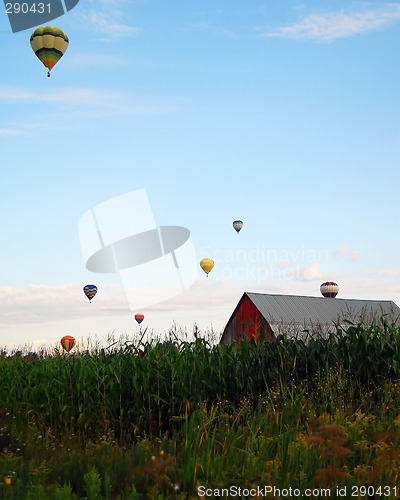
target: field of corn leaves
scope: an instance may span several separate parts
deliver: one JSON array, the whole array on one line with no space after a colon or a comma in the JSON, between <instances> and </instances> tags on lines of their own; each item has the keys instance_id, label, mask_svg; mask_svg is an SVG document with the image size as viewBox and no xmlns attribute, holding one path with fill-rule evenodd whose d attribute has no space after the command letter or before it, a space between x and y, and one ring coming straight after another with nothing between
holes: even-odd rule
<instances>
[{"instance_id":1,"label":"field of corn leaves","mask_svg":"<svg viewBox=\"0 0 400 500\"><path fill-rule=\"evenodd\" d=\"M280 336L276 342L256 345L248 342L232 345L211 345L199 339L191 343L174 341L152 345L123 345L117 348L81 350L74 354L1 353L0 362L0 498L24 500L58 499L162 499L219 498L400 498L400 409L399 386L400 362L400 327L381 318L379 322L352 324L328 338L314 336L305 342Z\"/></svg>"}]
</instances>

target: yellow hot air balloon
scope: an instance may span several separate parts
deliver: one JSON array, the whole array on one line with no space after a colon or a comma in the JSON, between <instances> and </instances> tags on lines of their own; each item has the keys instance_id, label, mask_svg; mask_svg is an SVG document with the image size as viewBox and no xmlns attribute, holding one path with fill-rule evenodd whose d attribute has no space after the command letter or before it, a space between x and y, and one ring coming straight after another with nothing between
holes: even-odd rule
<instances>
[{"instance_id":1,"label":"yellow hot air balloon","mask_svg":"<svg viewBox=\"0 0 400 500\"><path fill-rule=\"evenodd\" d=\"M59 28L54 28L50 26L37 28L31 36L30 39L31 46L36 55L48 70L47 76L50 77L50 72L53 67L64 54L67 49L69 44L69 40L66 34Z\"/></svg>"},{"instance_id":2,"label":"yellow hot air balloon","mask_svg":"<svg viewBox=\"0 0 400 500\"><path fill-rule=\"evenodd\" d=\"M200 266L207 276L208 278L208 274L212 269L214 265L214 261L208 258L205 258L200 261Z\"/></svg>"}]
</instances>

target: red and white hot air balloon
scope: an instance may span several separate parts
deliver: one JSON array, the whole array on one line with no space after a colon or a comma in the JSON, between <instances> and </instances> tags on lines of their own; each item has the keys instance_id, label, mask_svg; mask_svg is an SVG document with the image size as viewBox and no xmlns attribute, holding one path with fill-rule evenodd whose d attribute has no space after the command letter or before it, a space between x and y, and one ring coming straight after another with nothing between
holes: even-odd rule
<instances>
[{"instance_id":1,"label":"red and white hot air balloon","mask_svg":"<svg viewBox=\"0 0 400 500\"><path fill-rule=\"evenodd\" d=\"M321 294L325 297L330 298L334 298L338 294L339 288L337 284L333 282L329 281L321 284L320 288Z\"/></svg>"}]
</instances>

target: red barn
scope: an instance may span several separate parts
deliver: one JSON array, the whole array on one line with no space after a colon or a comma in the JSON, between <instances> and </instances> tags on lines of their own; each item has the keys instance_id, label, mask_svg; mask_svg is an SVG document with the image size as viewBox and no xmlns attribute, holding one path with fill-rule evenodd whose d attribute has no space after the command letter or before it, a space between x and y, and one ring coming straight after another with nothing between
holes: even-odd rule
<instances>
[{"instance_id":1,"label":"red barn","mask_svg":"<svg viewBox=\"0 0 400 500\"><path fill-rule=\"evenodd\" d=\"M386 301L346 299L253 293L245 292L238 303L225 328L220 342L228 344L238 340L251 339L274 341L279 333L286 333L290 335L303 336L305 330L311 332L315 331L328 333L336 329L335 324L342 324L345 318L357 323L362 315L365 321L370 321L373 317L378 321L383 314L389 322L400 319L400 308L392 301Z\"/></svg>"}]
</instances>

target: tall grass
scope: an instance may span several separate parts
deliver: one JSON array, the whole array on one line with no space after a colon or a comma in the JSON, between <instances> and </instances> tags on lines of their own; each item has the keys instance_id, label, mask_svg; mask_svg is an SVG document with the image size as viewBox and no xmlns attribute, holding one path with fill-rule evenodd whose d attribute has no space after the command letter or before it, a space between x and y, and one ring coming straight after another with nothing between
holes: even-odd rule
<instances>
[{"instance_id":1,"label":"tall grass","mask_svg":"<svg viewBox=\"0 0 400 500\"><path fill-rule=\"evenodd\" d=\"M307 340L297 340L281 334L274 343L255 344L250 342L213 345L199 338L193 342L170 341L156 344L124 344L108 350L97 347L73 354L41 355L23 354L1 356L0 364L0 472L13 483L0 486L0 498L26 498L18 495L43 495L49 484L53 485L51 496L42 498L68 498L100 495L104 498L149 498L153 490L163 498L195 496L197 484L252 484L268 481L282 488L297 485L302 488L310 481L333 484L329 475L336 474L335 478L353 485L363 473L371 481L387 469L386 459L396 468L399 420L398 384L400 327L381 318L382 324L348 323L346 330L339 327L329 338L312 334ZM335 462L320 452L328 440L337 442ZM346 453L347 441L354 449ZM325 431L323 425L338 425ZM386 458L382 449L391 450ZM384 431L387 437L377 438Z\"/></svg>"},{"instance_id":2,"label":"tall grass","mask_svg":"<svg viewBox=\"0 0 400 500\"><path fill-rule=\"evenodd\" d=\"M247 341L237 344L212 346L201 340L190 343L172 342L125 347L109 355L104 348L90 352L33 359L29 356L11 356L0 361L0 400L3 408L9 408L14 416L29 414L30 418L46 429L50 428L59 433L67 425L85 442L87 438L98 438L110 427L117 430L119 439L130 435L136 427L144 432L156 435L170 428L172 416L185 413L187 400L193 405L205 401L212 402L226 400L233 408L246 396L264 393L272 387L279 387L289 391L301 383L307 385L309 393L326 373L347 374L355 387L350 397L361 399L356 393L356 387L375 389L382 380L397 378L400 365L400 328L383 322L383 329L373 323L369 326L350 324L346 331L338 328L336 335L326 338L313 336L308 342L279 336L276 342L260 344L255 347Z\"/></svg>"}]
</instances>

